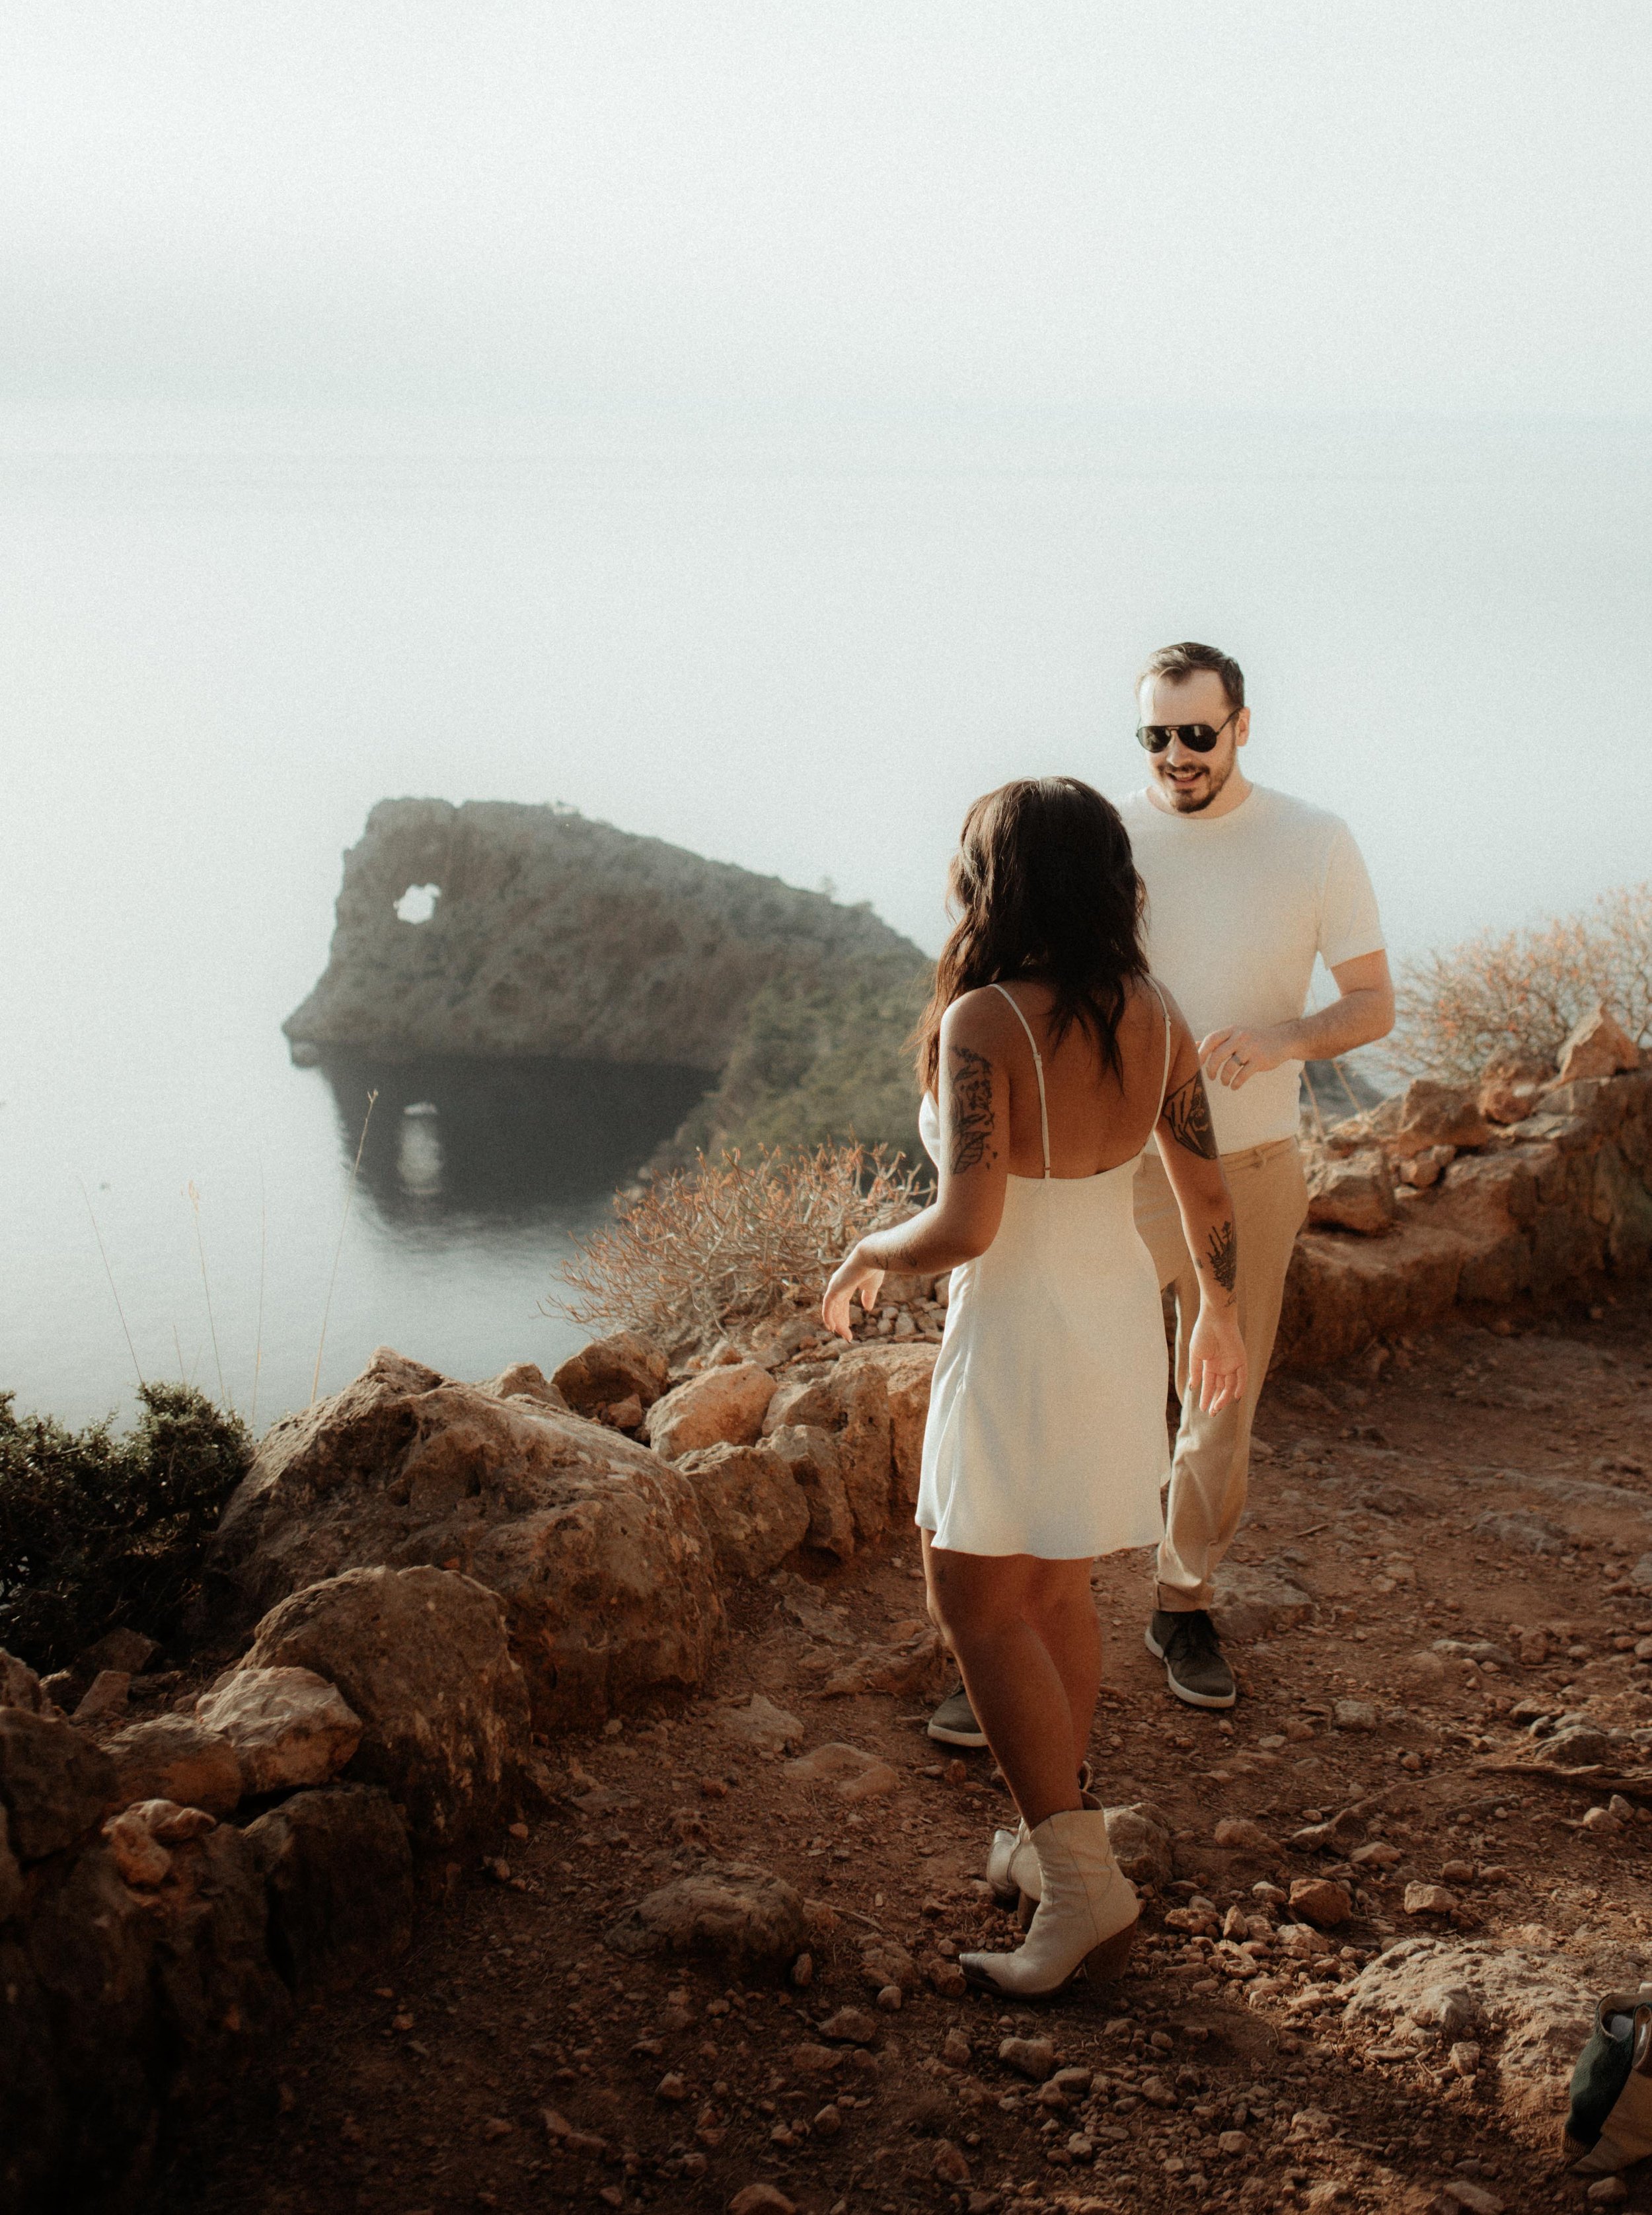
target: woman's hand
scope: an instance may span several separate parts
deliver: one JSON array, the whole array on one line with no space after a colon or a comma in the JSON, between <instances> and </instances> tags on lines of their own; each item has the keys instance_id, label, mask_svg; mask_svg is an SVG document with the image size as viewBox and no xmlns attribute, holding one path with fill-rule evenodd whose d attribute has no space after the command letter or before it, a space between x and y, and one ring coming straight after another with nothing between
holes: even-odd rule
<instances>
[{"instance_id":1,"label":"woman's hand","mask_svg":"<svg viewBox=\"0 0 1652 2215\"><path fill-rule=\"evenodd\" d=\"M1247 1377L1247 1359L1234 1307L1216 1309L1202 1302L1188 1345L1188 1385L1202 1411L1210 1414L1238 1404L1244 1397Z\"/></svg>"},{"instance_id":2,"label":"woman's hand","mask_svg":"<svg viewBox=\"0 0 1652 2215\"><path fill-rule=\"evenodd\" d=\"M857 1242L837 1269L827 1287L822 1303L822 1317L829 1331L847 1341L851 1337L849 1305L857 1292L864 1313L869 1315L875 1308L885 1273L883 1267L865 1255L863 1242Z\"/></svg>"}]
</instances>

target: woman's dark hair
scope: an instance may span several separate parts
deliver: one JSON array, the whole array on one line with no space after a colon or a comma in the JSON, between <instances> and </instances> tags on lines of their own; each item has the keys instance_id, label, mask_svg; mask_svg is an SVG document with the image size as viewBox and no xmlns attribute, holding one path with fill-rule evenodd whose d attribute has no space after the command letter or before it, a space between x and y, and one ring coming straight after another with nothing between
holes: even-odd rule
<instances>
[{"instance_id":1,"label":"woman's dark hair","mask_svg":"<svg viewBox=\"0 0 1652 2215\"><path fill-rule=\"evenodd\" d=\"M1072 777L1018 779L976 801L968 811L949 877L949 905L957 919L937 962L932 994L915 1035L919 1079L926 1091L937 1089L941 1020L952 1003L967 991L1023 977L1040 977L1055 988L1050 1042L1058 1046L1076 1022L1093 1036L1107 1068L1122 1077L1116 1032L1127 1003L1127 986L1147 974L1139 929L1145 896L1124 825L1116 809L1096 790Z\"/></svg>"}]
</instances>

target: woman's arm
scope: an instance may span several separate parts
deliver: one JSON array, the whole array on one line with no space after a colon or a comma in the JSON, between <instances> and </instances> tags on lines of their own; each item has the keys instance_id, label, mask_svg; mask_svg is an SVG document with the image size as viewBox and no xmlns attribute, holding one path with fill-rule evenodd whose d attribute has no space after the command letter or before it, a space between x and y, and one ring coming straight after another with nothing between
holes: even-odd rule
<instances>
[{"instance_id":1,"label":"woman's arm","mask_svg":"<svg viewBox=\"0 0 1652 2215\"><path fill-rule=\"evenodd\" d=\"M1238 1404L1246 1390L1246 1359L1237 1310L1237 1248L1231 1194L1220 1162L1197 1048L1179 1010L1170 1002L1173 1041L1167 1093L1156 1132L1159 1153L1180 1212L1186 1242L1199 1277L1200 1311L1188 1341L1189 1387L1207 1413Z\"/></svg>"},{"instance_id":2,"label":"woman's arm","mask_svg":"<svg viewBox=\"0 0 1652 2215\"><path fill-rule=\"evenodd\" d=\"M874 1306L884 1273L892 1270L924 1274L948 1270L985 1252L997 1234L1004 1207L1008 1172L1009 1084L999 1013L1013 1022L996 994L978 991L965 995L947 1011L941 1026L939 1098L942 1147L936 1200L908 1222L860 1240L833 1274L822 1305L826 1327L847 1339L851 1299L858 1292L864 1310Z\"/></svg>"}]
</instances>

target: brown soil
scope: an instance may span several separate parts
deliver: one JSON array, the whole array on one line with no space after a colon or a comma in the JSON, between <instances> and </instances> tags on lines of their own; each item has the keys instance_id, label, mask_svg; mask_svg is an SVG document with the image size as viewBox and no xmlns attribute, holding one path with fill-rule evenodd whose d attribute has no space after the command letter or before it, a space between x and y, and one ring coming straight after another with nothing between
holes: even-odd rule
<instances>
[{"instance_id":1,"label":"brown soil","mask_svg":"<svg viewBox=\"0 0 1652 2215\"><path fill-rule=\"evenodd\" d=\"M1631 1654L1652 1613L1626 1574L1652 1541L1621 1509L1525 1500L1572 1535L1563 1553L1531 1555L1472 1530L1477 1516L1520 1504L1518 1471L1603 1481L1646 1494L1652 1300L1641 1295L1574 1319L1489 1331L1467 1325L1354 1377L1271 1383L1259 1428L1268 1445L1236 1556L1299 1574L1320 1599L1317 1622L1236 1650L1244 1691L1231 1720L1176 1704L1141 1642L1148 1557L1117 1556L1097 1569L1097 1604L1113 1643L1092 1752L1107 1800L1157 1801L1178 1830L1179 1882L1149 1904L1150 1938L1110 1994L1026 2009L921 1989L878 2022L876 2049L824 2078L801 2073L794 2052L840 2005L871 2006L857 1944L872 1925L932 1966L962 1947L1013 1943L1013 1925L976 1883L992 1827L1009 1816L986 1754L955 1758L924 1738L917 1701L820 1698L822 1651L770 1586L743 1590L705 1698L550 1752L567 1789L511 1848L508 1876L472 1871L381 1986L310 2009L257 2077L194 2112L152 2205L213 2211L529 2209L567 2204L718 2210L756 2179L814 2215L924 2208L1425 2207L1454 2172L1518 2212L1581 2204L1582 2187L1557 2171L1555 2114L1516 2123L1498 2102L1494 2039L1477 2077L1452 2075L1442 2050L1385 2062L1330 2009L1292 2024L1184 1954L1161 1916L1192 1893L1252 1909L1257 1880L1348 1870L1304 1852L1222 1853L1211 1842L1221 1815L1252 1815L1275 1837L1354 1802L1405 1856L1387 1874L1357 1870L1362 1910L1336 1937L1365 1959L1408 1919L1403 1889L1456 1860L1501 1873L1454 1884L1465 1926L1490 1937L1538 1924L1603 1983L1638 1971L1649 1924L1650 1822L1602 1836L1575 1827L1591 1796L1559 1783L1487 1774L1486 1756L1530 1746L1510 1708L1533 1697L1612 1724L1652 1723L1652 1670ZM759 1863L853 1917L817 1949L809 1986L736 1988L701 1967L633 1962L605 1948L603 1936L629 1903L709 1852ZM900 1770L900 1792L857 1809L730 1746L714 1710L753 1690L802 1719L808 1745L846 1739ZM875 1555L813 1577L862 1643L885 1641L922 1612L914 1545L905 1533ZM1442 1683L1421 1687L1406 1661L1440 1635L1509 1641L1548 1626L1556 1659L1489 1674L1452 1659ZM1096 2071L1095 2089L1053 2110L997 2058L1006 2034L1050 2037L1064 2064ZM547 2133L545 2108L607 2144L605 2154L569 2152ZM1334 1727L1336 1698L1372 1700L1384 1718L1372 1732ZM617 1815L577 1811L593 1779L637 1800ZM1130 2088L1157 2070L1177 2103L1156 2108ZM1305 2108L1330 2115L1330 2136L1291 2126ZM967 2061L947 2058L951 2033L969 2040Z\"/></svg>"}]
</instances>

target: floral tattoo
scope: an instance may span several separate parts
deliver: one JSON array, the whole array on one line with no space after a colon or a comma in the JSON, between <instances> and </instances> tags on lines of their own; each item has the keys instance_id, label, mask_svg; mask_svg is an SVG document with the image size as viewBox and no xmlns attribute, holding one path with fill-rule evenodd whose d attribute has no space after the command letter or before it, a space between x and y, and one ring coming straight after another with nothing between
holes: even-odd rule
<instances>
[{"instance_id":1,"label":"floral tattoo","mask_svg":"<svg viewBox=\"0 0 1652 2215\"><path fill-rule=\"evenodd\" d=\"M951 1171L954 1175L965 1174L992 1157L995 1150L992 1144L994 1127L991 1061L967 1046L954 1046L951 1094L953 1131Z\"/></svg>"},{"instance_id":2,"label":"floral tattoo","mask_svg":"<svg viewBox=\"0 0 1652 2215\"><path fill-rule=\"evenodd\" d=\"M1230 1295L1233 1294L1237 1279L1237 1242L1234 1224L1230 1219L1209 1233L1207 1249L1209 1269L1219 1286Z\"/></svg>"},{"instance_id":3,"label":"floral tattoo","mask_svg":"<svg viewBox=\"0 0 1652 2215\"><path fill-rule=\"evenodd\" d=\"M1173 1138L1184 1150L1203 1159L1218 1159L1219 1150L1207 1096L1201 1073L1196 1068L1192 1076L1167 1097L1162 1114Z\"/></svg>"}]
</instances>

